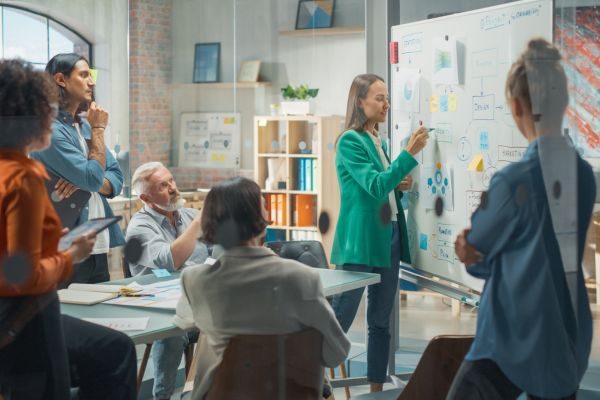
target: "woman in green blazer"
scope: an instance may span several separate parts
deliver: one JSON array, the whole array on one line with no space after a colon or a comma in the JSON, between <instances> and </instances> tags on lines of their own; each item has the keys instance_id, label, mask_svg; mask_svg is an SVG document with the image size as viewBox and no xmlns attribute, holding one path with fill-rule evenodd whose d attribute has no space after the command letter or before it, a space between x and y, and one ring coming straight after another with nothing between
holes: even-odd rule
<instances>
[{"instance_id":1,"label":"woman in green blazer","mask_svg":"<svg viewBox=\"0 0 600 400\"><path fill-rule=\"evenodd\" d=\"M378 124L385 121L389 107L389 97L387 88L382 78L372 74L356 76L350 88L346 119L346 131L339 136L337 144L336 167L340 188L341 206L333 244L331 259L338 269L377 273L381 275L380 284L368 286L368 307L367 312L368 330L367 375L372 391L380 391L385 381L389 348L389 319L398 285L399 261L410 262L405 219L400 200L402 194L400 190L410 186L410 179L404 179L417 164L413 156L423 149L428 139L427 131L423 126L413 133L406 148L391 162L388 156L386 143L381 141L377 130ZM337 295L333 301L333 309L343 329L347 332L355 317L363 292L361 288Z\"/></svg>"}]
</instances>

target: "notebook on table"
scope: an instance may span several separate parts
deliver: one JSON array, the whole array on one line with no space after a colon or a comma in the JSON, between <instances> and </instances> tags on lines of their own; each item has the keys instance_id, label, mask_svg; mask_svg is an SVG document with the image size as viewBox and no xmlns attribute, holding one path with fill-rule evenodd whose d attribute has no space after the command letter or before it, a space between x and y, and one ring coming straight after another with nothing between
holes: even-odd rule
<instances>
[{"instance_id":1,"label":"notebook on table","mask_svg":"<svg viewBox=\"0 0 600 400\"><path fill-rule=\"evenodd\" d=\"M138 292L140 289L117 285L101 284L89 284L73 283L66 289L62 289L57 292L61 303L87 305L91 305L119 297L119 296Z\"/></svg>"}]
</instances>

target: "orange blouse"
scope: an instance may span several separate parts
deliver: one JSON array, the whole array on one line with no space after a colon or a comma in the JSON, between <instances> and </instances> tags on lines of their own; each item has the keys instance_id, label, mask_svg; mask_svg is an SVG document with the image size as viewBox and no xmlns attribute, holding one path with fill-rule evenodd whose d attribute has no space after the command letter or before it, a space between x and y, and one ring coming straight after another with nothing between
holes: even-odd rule
<instances>
[{"instance_id":1,"label":"orange blouse","mask_svg":"<svg viewBox=\"0 0 600 400\"><path fill-rule=\"evenodd\" d=\"M62 228L61 223L50 201L44 183L48 176L42 164L29 158L19 151L0 149L0 297L9 297L42 294L54 289L58 283L68 278L72 272L73 264L71 256L64 252L58 252L57 248ZM4 265L8 256L22 254L27 258L27 264L21 267L31 269L24 274L23 282L7 282ZM9 276L15 274L18 278L19 273L9 272Z\"/></svg>"}]
</instances>

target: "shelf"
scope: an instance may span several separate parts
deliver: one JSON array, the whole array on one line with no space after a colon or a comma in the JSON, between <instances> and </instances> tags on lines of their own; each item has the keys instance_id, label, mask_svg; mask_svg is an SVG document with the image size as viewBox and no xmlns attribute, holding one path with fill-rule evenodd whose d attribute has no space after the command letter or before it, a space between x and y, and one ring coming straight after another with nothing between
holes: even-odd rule
<instances>
[{"instance_id":1,"label":"shelf","mask_svg":"<svg viewBox=\"0 0 600 400\"><path fill-rule=\"evenodd\" d=\"M365 33L365 27L333 27L331 28L307 29L284 31L280 32L280 36L291 37L301 37L324 36L340 35L361 34Z\"/></svg>"},{"instance_id":2,"label":"shelf","mask_svg":"<svg viewBox=\"0 0 600 400\"><path fill-rule=\"evenodd\" d=\"M285 158L288 156L287 153L260 153L259 152L258 157L271 158Z\"/></svg>"},{"instance_id":3,"label":"shelf","mask_svg":"<svg viewBox=\"0 0 600 400\"><path fill-rule=\"evenodd\" d=\"M264 194L285 194L289 191L283 189L275 190L269 190L261 189L261 192Z\"/></svg>"},{"instance_id":4,"label":"shelf","mask_svg":"<svg viewBox=\"0 0 600 400\"><path fill-rule=\"evenodd\" d=\"M230 82L216 82L214 83L175 83L171 85L175 88L193 88L216 89L253 89L267 87L271 87L271 82L236 82L238 83Z\"/></svg>"},{"instance_id":5,"label":"shelf","mask_svg":"<svg viewBox=\"0 0 600 400\"><path fill-rule=\"evenodd\" d=\"M289 229L292 230L297 230L310 231L317 232L318 230L318 228L314 226L290 226Z\"/></svg>"},{"instance_id":6,"label":"shelf","mask_svg":"<svg viewBox=\"0 0 600 400\"><path fill-rule=\"evenodd\" d=\"M289 190L288 193L293 194L299 194L314 195L318 195L318 193L314 191L309 191L293 190Z\"/></svg>"},{"instance_id":7,"label":"shelf","mask_svg":"<svg viewBox=\"0 0 600 400\"><path fill-rule=\"evenodd\" d=\"M307 154L299 154L293 153L295 154L290 153L287 155L291 158L318 158L318 155L316 154L311 153Z\"/></svg>"}]
</instances>

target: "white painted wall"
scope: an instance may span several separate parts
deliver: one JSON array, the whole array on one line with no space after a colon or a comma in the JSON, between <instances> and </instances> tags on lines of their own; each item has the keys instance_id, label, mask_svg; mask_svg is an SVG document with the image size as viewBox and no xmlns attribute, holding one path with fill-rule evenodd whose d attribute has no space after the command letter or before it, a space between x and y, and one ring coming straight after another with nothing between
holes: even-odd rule
<instances>
[{"instance_id":1,"label":"white painted wall","mask_svg":"<svg viewBox=\"0 0 600 400\"><path fill-rule=\"evenodd\" d=\"M21 0L17 1L3 1L4 4L18 6L47 15L81 34L85 38L93 44L93 67L99 70L98 80L96 90L96 97L99 104L108 110L110 117L109 128L106 133L107 144L112 149L118 142L123 150L129 149L128 131L129 127L128 32L128 0L104 0L100 1L86 0Z\"/></svg>"},{"instance_id":2,"label":"white painted wall","mask_svg":"<svg viewBox=\"0 0 600 400\"><path fill-rule=\"evenodd\" d=\"M314 103L316 114L345 114L346 99L350 83L355 75L366 72L366 47L364 35L299 37L281 37L278 32L294 29L298 0L177 0L173 5L173 83L190 83L192 79L194 44L200 42L221 42L221 80L231 82L239 71L240 61L256 59L262 60L261 77L274 83L265 104L281 101L279 89L289 83L296 85L306 83L313 87L319 88L320 92ZM364 0L342 0L337 3L341 8L335 24L358 25L364 20Z\"/></svg>"}]
</instances>

